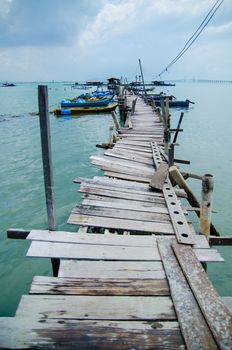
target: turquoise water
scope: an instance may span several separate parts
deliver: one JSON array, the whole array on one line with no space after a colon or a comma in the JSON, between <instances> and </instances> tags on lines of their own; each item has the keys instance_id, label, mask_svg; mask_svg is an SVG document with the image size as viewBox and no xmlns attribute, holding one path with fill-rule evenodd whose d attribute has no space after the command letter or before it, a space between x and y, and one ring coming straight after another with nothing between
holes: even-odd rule
<instances>
[{"instance_id":1,"label":"turquoise water","mask_svg":"<svg viewBox=\"0 0 232 350\"><path fill-rule=\"evenodd\" d=\"M50 261L29 258L25 257L29 242L18 240L10 240L6 238L6 230L10 227L29 229L36 228L46 229L47 225L41 156L39 126L38 116L32 116L28 113L37 111L37 84L20 84L12 88L0 88L0 141L1 145L0 160L1 166L0 170L1 192L0 212L1 218L0 249L0 279L1 283L0 304L0 316L13 316L22 293L27 293L34 275L51 275ZM212 173L215 177L214 208L219 213L213 214L213 221L222 235L231 235L230 229L232 221L231 214L231 186L230 182L232 167L231 142L232 127L229 103L232 92L232 85L202 84L192 84L182 83L168 90L180 99L189 99L196 102L185 113L183 124L184 132L178 137L179 145L176 150L176 157L191 160L191 164L181 168L196 174ZM73 226L67 225L66 222L73 207L81 198L80 194L76 192L77 186L72 181L77 176L91 177L102 173L98 168L90 164L89 157L93 154L102 153L102 150L95 147L97 143L107 142L109 137L109 127L113 125L110 114L95 116L91 115L78 118L63 117L57 118L51 115L52 148L55 188L56 208L59 230L76 230ZM230 295L232 290L232 275L231 271L232 255L232 247L220 247L220 251L226 263L208 264L209 275L220 295ZM49 105L54 108L62 98L75 96L81 92L59 83L49 85ZM191 186L199 197L202 185L199 180L190 180ZM172 127L176 126L181 110L171 110L172 118ZM198 227L198 219L193 215L194 225Z\"/></svg>"}]
</instances>

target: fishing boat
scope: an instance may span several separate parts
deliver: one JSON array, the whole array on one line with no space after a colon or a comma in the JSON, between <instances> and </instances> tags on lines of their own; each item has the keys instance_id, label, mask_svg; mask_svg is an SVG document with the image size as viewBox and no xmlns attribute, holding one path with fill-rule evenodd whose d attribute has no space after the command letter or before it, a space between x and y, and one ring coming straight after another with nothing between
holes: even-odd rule
<instances>
[{"instance_id":1,"label":"fishing boat","mask_svg":"<svg viewBox=\"0 0 232 350\"><path fill-rule=\"evenodd\" d=\"M195 103L187 99L185 101L171 100L169 102L169 106L172 107L189 107L189 104L193 104ZM156 107L157 106L161 106L162 99L161 101L161 99L159 100L155 100Z\"/></svg>"},{"instance_id":2,"label":"fishing boat","mask_svg":"<svg viewBox=\"0 0 232 350\"><path fill-rule=\"evenodd\" d=\"M116 108L118 104L116 103L111 103L106 106L84 107L80 107L62 108L58 108L53 110L53 113L58 116L71 115L76 115L94 113L106 113L112 111Z\"/></svg>"},{"instance_id":3,"label":"fishing boat","mask_svg":"<svg viewBox=\"0 0 232 350\"><path fill-rule=\"evenodd\" d=\"M175 96L171 95L166 95L161 93L159 94L148 94L147 97L148 100L160 100L164 99L164 101L167 97L170 101L171 100L175 99Z\"/></svg>"},{"instance_id":4,"label":"fishing boat","mask_svg":"<svg viewBox=\"0 0 232 350\"><path fill-rule=\"evenodd\" d=\"M175 86L176 84L171 83L167 83L163 81L152 81L153 85L158 86Z\"/></svg>"},{"instance_id":5,"label":"fishing boat","mask_svg":"<svg viewBox=\"0 0 232 350\"><path fill-rule=\"evenodd\" d=\"M0 87L13 87L16 85L14 83L10 83L6 82L1 84L0 83Z\"/></svg>"},{"instance_id":6,"label":"fishing boat","mask_svg":"<svg viewBox=\"0 0 232 350\"><path fill-rule=\"evenodd\" d=\"M98 106L104 107L112 103L112 98L92 98L86 99L78 97L79 98L69 99L63 99L61 102L61 108L68 107L66 108L79 107L100 107Z\"/></svg>"}]
</instances>

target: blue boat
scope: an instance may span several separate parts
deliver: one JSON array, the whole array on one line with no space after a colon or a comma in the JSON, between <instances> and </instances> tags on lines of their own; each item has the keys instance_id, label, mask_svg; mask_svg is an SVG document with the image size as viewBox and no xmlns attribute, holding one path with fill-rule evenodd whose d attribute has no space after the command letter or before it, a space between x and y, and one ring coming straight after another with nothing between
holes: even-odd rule
<instances>
[{"instance_id":1,"label":"blue boat","mask_svg":"<svg viewBox=\"0 0 232 350\"><path fill-rule=\"evenodd\" d=\"M61 102L61 108L65 108L65 107L69 108L74 107L84 107L82 108L89 107L97 107L102 106L100 107L108 106L113 101L112 97L108 98L96 99L86 99L78 97L79 98L69 99L63 99Z\"/></svg>"},{"instance_id":2,"label":"blue boat","mask_svg":"<svg viewBox=\"0 0 232 350\"><path fill-rule=\"evenodd\" d=\"M187 99L184 101L173 100L169 101L169 106L172 107L189 107L189 104L193 104L195 103L191 101ZM155 100L156 107L157 106L161 106L161 101L163 100Z\"/></svg>"}]
</instances>

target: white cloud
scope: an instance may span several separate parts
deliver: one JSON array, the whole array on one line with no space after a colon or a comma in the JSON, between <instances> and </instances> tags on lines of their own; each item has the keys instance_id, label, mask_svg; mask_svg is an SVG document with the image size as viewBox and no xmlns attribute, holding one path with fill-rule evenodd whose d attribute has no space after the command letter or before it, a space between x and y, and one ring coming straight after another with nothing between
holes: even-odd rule
<instances>
[{"instance_id":1,"label":"white cloud","mask_svg":"<svg viewBox=\"0 0 232 350\"><path fill-rule=\"evenodd\" d=\"M80 33L79 38L79 47L83 48L90 45L94 45L94 41L104 40L104 38L121 33L127 29L127 21L130 21L134 16L136 1L128 1L128 2L116 4L109 3L105 4L105 5L92 22L88 24L84 30Z\"/></svg>"},{"instance_id":2,"label":"white cloud","mask_svg":"<svg viewBox=\"0 0 232 350\"><path fill-rule=\"evenodd\" d=\"M134 31L136 36L146 28L150 27L153 32L156 27L158 32L164 25L170 29L172 23L175 23L176 17L181 16L182 23L187 18L192 18L207 11L211 0L202 0L200 3L193 0L127 0L112 3L107 1L95 17L91 19L91 22L86 24L86 26L78 36L78 45L81 50L93 46L108 42L107 39L111 40L122 34L128 35L130 32Z\"/></svg>"},{"instance_id":3,"label":"white cloud","mask_svg":"<svg viewBox=\"0 0 232 350\"><path fill-rule=\"evenodd\" d=\"M0 0L0 17L5 17L10 11L10 7L13 0Z\"/></svg>"},{"instance_id":4,"label":"white cloud","mask_svg":"<svg viewBox=\"0 0 232 350\"><path fill-rule=\"evenodd\" d=\"M211 26L207 28L207 32L211 34L224 34L232 32L232 21L228 22L218 26Z\"/></svg>"}]
</instances>

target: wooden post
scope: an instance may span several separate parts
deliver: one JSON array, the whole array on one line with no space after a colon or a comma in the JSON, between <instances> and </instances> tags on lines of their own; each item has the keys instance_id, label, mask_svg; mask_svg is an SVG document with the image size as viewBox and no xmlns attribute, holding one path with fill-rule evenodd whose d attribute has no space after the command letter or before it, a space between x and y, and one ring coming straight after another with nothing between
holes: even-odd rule
<instances>
[{"instance_id":1,"label":"wooden post","mask_svg":"<svg viewBox=\"0 0 232 350\"><path fill-rule=\"evenodd\" d=\"M137 98L132 101L132 105L131 114L133 115L135 113L135 109Z\"/></svg>"},{"instance_id":2,"label":"wooden post","mask_svg":"<svg viewBox=\"0 0 232 350\"><path fill-rule=\"evenodd\" d=\"M147 91L146 93L144 78L142 68L141 61L139 58L139 63L140 69L142 80L144 91L145 99L146 104L147 102Z\"/></svg>"},{"instance_id":3,"label":"wooden post","mask_svg":"<svg viewBox=\"0 0 232 350\"><path fill-rule=\"evenodd\" d=\"M166 123L165 114L164 99L162 96L161 101L161 109L162 115L163 125L165 129L166 127Z\"/></svg>"},{"instance_id":4,"label":"wooden post","mask_svg":"<svg viewBox=\"0 0 232 350\"><path fill-rule=\"evenodd\" d=\"M212 209L212 196L214 184L214 180L212 175L210 174L206 174L203 176L202 183L202 199L200 211L200 233L205 235L208 237L210 234L211 217Z\"/></svg>"},{"instance_id":5,"label":"wooden post","mask_svg":"<svg viewBox=\"0 0 232 350\"><path fill-rule=\"evenodd\" d=\"M115 127L117 131L120 127L120 125L117 119L116 113L113 111L111 113L115 126Z\"/></svg>"},{"instance_id":6,"label":"wooden post","mask_svg":"<svg viewBox=\"0 0 232 350\"><path fill-rule=\"evenodd\" d=\"M113 135L112 137L113 129L114 129L113 126L110 126L109 129L109 139L108 144L111 144L112 142L112 141Z\"/></svg>"},{"instance_id":7,"label":"wooden post","mask_svg":"<svg viewBox=\"0 0 232 350\"><path fill-rule=\"evenodd\" d=\"M177 129L174 136L173 141L173 143L176 143L180 127L183 119L184 113L185 112L181 112L181 114L178 122Z\"/></svg>"},{"instance_id":8,"label":"wooden post","mask_svg":"<svg viewBox=\"0 0 232 350\"><path fill-rule=\"evenodd\" d=\"M169 165L170 167L174 165L174 149L175 145L173 143L169 145L168 153L168 157Z\"/></svg>"},{"instance_id":9,"label":"wooden post","mask_svg":"<svg viewBox=\"0 0 232 350\"><path fill-rule=\"evenodd\" d=\"M187 198L189 202L193 207L200 208L200 204L198 200L193 193L190 187L176 166L173 166L169 168L169 173L172 179L177 183L179 187L184 189L187 194L188 197ZM219 232L217 230L213 224L211 222L210 227L210 233L215 236L220 236ZM200 214L198 210L195 211L198 217L200 217Z\"/></svg>"},{"instance_id":10,"label":"wooden post","mask_svg":"<svg viewBox=\"0 0 232 350\"><path fill-rule=\"evenodd\" d=\"M52 166L51 144L50 125L48 107L48 91L47 86L40 85L38 88L38 98L39 110L40 130L41 140L42 156L44 179L45 193L47 210L48 226L49 230L53 231L57 230L56 216L55 214L54 191L54 184ZM52 259L53 272L54 276L57 276L59 267L59 259Z\"/></svg>"},{"instance_id":11,"label":"wooden post","mask_svg":"<svg viewBox=\"0 0 232 350\"><path fill-rule=\"evenodd\" d=\"M165 102L165 116L167 129L170 129L170 120L169 105L169 97L166 97Z\"/></svg>"}]
</instances>

